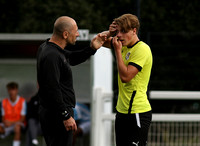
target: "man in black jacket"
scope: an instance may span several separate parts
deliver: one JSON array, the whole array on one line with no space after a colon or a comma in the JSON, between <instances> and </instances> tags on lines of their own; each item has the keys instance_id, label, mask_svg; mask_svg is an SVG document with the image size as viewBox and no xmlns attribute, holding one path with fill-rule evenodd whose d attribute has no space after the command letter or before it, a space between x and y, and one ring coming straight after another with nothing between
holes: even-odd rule
<instances>
[{"instance_id":1,"label":"man in black jacket","mask_svg":"<svg viewBox=\"0 0 200 146\"><path fill-rule=\"evenodd\" d=\"M74 19L66 16L63 16L58 18L54 24L53 34L52 37L45 42L39 47L37 57L37 77L40 88L39 89L40 113L39 111L41 127L44 135L47 146L72 146L72 131L75 131L77 128L75 121L73 118L73 111L72 109L75 105L75 96L73 87L72 74L71 70L70 65L77 65L87 60L90 56L95 54L96 50L100 48L106 39L106 36L101 35L97 35L91 42L91 46L79 51L73 51L71 52L64 49L69 44L74 45L79 34L77 25Z\"/></svg>"}]
</instances>

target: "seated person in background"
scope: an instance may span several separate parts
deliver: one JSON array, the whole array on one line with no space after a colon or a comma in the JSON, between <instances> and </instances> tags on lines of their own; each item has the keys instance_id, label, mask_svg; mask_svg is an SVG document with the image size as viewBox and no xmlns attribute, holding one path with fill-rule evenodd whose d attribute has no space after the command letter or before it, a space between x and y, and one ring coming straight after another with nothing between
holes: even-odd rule
<instances>
[{"instance_id":1,"label":"seated person in background","mask_svg":"<svg viewBox=\"0 0 200 146\"><path fill-rule=\"evenodd\" d=\"M79 103L77 102L75 107L74 110L74 118L76 122L77 126L77 131L74 132L73 137L73 146L75 146L76 140L76 138L84 135L89 133L90 131L90 111L88 107L84 104Z\"/></svg>"},{"instance_id":2,"label":"seated person in background","mask_svg":"<svg viewBox=\"0 0 200 146\"><path fill-rule=\"evenodd\" d=\"M37 136L42 134L42 133L39 121L39 97L38 93L34 96L33 96L27 104L27 114L28 128L27 133L26 146L40 145L39 144L39 143L37 139Z\"/></svg>"},{"instance_id":3,"label":"seated person in background","mask_svg":"<svg viewBox=\"0 0 200 146\"><path fill-rule=\"evenodd\" d=\"M2 116L2 123L0 123L0 137L3 138L7 136L11 133L14 132L14 137L13 146L20 146L20 143L21 129L25 127L24 123L25 119L26 111L26 104L25 99L19 96L18 93L18 84L14 82L12 82L7 84L7 91L8 89L9 98L5 98L2 102L2 108L1 106Z\"/></svg>"}]
</instances>

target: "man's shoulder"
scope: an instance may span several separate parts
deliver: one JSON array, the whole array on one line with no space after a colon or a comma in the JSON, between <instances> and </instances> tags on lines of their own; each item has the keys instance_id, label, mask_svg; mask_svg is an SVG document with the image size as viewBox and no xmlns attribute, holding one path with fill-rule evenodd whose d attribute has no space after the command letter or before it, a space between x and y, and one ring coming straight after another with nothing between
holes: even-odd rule
<instances>
[{"instance_id":1,"label":"man's shoulder","mask_svg":"<svg viewBox=\"0 0 200 146\"><path fill-rule=\"evenodd\" d=\"M1 104L2 102L2 106L7 100L8 102L8 98L7 97L3 99L2 98Z\"/></svg>"},{"instance_id":2,"label":"man's shoulder","mask_svg":"<svg viewBox=\"0 0 200 146\"><path fill-rule=\"evenodd\" d=\"M39 48L44 52L47 53L54 53L59 54L60 52L57 48L57 47L49 43L45 42L42 44L41 44Z\"/></svg>"},{"instance_id":3,"label":"man's shoulder","mask_svg":"<svg viewBox=\"0 0 200 146\"><path fill-rule=\"evenodd\" d=\"M45 59L50 60L48 59L52 60L57 59L61 57L61 58L63 57L63 53L60 51L54 46L45 42L40 46L38 52L39 50L39 56L43 59Z\"/></svg>"},{"instance_id":4,"label":"man's shoulder","mask_svg":"<svg viewBox=\"0 0 200 146\"><path fill-rule=\"evenodd\" d=\"M6 97L1 101L4 102L10 100L8 99L10 98Z\"/></svg>"},{"instance_id":5,"label":"man's shoulder","mask_svg":"<svg viewBox=\"0 0 200 146\"><path fill-rule=\"evenodd\" d=\"M7 97L3 99L1 103L3 107L5 107L9 101L9 98Z\"/></svg>"}]
</instances>

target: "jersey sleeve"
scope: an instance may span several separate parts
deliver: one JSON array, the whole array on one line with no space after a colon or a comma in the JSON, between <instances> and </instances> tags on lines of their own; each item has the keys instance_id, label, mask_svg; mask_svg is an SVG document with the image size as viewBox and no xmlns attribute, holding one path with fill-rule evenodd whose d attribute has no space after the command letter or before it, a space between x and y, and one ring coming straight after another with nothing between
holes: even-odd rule
<instances>
[{"instance_id":1,"label":"jersey sleeve","mask_svg":"<svg viewBox=\"0 0 200 146\"><path fill-rule=\"evenodd\" d=\"M144 49L142 49L142 46L141 48L137 48L137 50L136 50L132 53L131 53L128 65L130 65L134 66L140 71L142 70L143 66L144 66L147 59L148 55Z\"/></svg>"},{"instance_id":2,"label":"jersey sleeve","mask_svg":"<svg viewBox=\"0 0 200 146\"><path fill-rule=\"evenodd\" d=\"M25 101L24 101L22 106L21 115L21 116L25 116L27 111L27 106Z\"/></svg>"}]
</instances>

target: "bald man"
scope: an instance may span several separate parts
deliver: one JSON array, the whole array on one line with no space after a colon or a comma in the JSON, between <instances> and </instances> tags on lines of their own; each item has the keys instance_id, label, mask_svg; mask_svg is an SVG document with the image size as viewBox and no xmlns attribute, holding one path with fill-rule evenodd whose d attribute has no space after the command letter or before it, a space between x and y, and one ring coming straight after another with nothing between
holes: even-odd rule
<instances>
[{"instance_id":1,"label":"bald man","mask_svg":"<svg viewBox=\"0 0 200 146\"><path fill-rule=\"evenodd\" d=\"M73 117L74 116L72 108L76 107L75 106L75 96L73 87L72 74L71 70L70 65L74 66L79 64L87 60L90 56L95 54L96 50L100 48L103 44L106 39L106 36L98 35L91 41L91 45L80 51L72 51L72 52L65 50L66 46L70 44L75 45L76 39L79 35L78 31L78 27L74 19L66 16L62 16L55 21L54 26L52 37L48 39L39 47L37 57L37 77L40 88L39 89L40 111L40 120L41 126L47 146L72 146L72 132L77 130L77 126Z\"/></svg>"}]
</instances>

